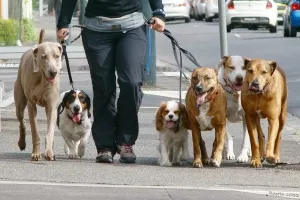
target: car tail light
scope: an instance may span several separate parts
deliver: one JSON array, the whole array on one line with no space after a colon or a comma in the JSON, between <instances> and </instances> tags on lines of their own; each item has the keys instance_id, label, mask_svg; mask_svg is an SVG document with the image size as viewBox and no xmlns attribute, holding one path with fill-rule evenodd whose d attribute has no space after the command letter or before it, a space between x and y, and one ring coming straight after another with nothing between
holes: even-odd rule
<instances>
[{"instance_id":1,"label":"car tail light","mask_svg":"<svg viewBox=\"0 0 300 200\"><path fill-rule=\"evenodd\" d=\"M300 4L296 2L295 2L291 4L291 9L294 10L300 10Z\"/></svg>"},{"instance_id":2,"label":"car tail light","mask_svg":"<svg viewBox=\"0 0 300 200\"><path fill-rule=\"evenodd\" d=\"M230 0L230 1L227 6L229 10L234 9L234 5L233 0Z\"/></svg>"},{"instance_id":3,"label":"car tail light","mask_svg":"<svg viewBox=\"0 0 300 200\"><path fill-rule=\"evenodd\" d=\"M178 5L180 6L186 6L186 4L185 3L181 3L181 4Z\"/></svg>"},{"instance_id":4,"label":"car tail light","mask_svg":"<svg viewBox=\"0 0 300 200\"><path fill-rule=\"evenodd\" d=\"M272 7L272 3L268 0L266 5L266 9L271 9Z\"/></svg>"}]
</instances>

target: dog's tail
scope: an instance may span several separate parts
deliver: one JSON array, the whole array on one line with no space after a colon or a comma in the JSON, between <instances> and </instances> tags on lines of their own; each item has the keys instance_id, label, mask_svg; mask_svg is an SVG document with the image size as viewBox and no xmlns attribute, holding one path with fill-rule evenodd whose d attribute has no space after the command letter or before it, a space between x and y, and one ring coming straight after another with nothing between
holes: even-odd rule
<instances>
[{"instance_id":1,"label":"dog's tail","mask_svg":"<svg viewBox=\"0 0 300 200\"><path fill-rule=\"evenodd\" d=\"M39 37L39 44L43 43L44 41L45 30L43 29L41 29Z\"/></svg>"}]
</instances>

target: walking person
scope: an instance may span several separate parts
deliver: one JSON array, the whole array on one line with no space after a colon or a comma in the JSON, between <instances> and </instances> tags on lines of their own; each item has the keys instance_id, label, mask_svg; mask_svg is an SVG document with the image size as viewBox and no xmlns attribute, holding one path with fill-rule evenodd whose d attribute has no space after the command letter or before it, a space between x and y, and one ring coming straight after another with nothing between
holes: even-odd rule
<instances>
[{"instance_id":1,"label":"walking person","mask_svg":"<svg viewBox=\"0 0 300 200\"><path fill-rule=\"evenodd\" d=\"M55 15L56 24L57 26L59 16L61 11L62 0L48 0L48 14L52 16ZM79 12L80 6L79 8L79 4L77 1L76 8L76 9L74 13L73 12L73 17L75 14L76 18L78 16L79 18ZM69 29L69 33L70 37L66 40L66 45L69 45L71 41L71 29Z\"/></svg>"},{"instance_id":2,"label":"walking person","mask_svg":"<svg viewBox=\"0 0 300 200\"><path fill-rule=\"evenodd\" d=\"M141 5L140 0L89 0L85 12L84 27L82 31L82 40L90 70L94 97L93 100L93 109L94 121L92 127L92 134L98 154L96 158L96 162L107 163L112 163L114 155L120 153L120 162L127 163L135 163L136 157L133 147L138 137L139 130L138 115L138 111L142 101L143 93L141 89L144 67L144 61L146 50L146 27ZM62 0L61 14L57 25L58 30L57 35L60 40L67 38L68 27L71 21L71 17L76 4L76 0ZM165 26L162 0L148 0L153 11L154 24L150 27L157 31L162 32ZM116 97L116 82L115 69L117 72L118 80L117 80L120 90L116 109L115 105Z\"/></svg>"}]
</instances>

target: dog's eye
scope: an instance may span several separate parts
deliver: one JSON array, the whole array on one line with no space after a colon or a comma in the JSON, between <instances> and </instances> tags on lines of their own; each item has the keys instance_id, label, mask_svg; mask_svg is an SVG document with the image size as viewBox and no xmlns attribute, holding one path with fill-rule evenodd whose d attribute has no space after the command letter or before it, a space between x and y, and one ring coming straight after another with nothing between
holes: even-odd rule
<instances>
[{"instance_id":1,"label":"dog's eye","mask_svg":"<svg viewBox=\"0 0 300 200\"><path fill-rule=\"evenodd\" d=\"M197 76L193 76L192 78L193 80L197 80Z\"/></svg>"},{"instance_id":2,"label":"dog's eye","mask_svg":"<svg viewBox=\"0 0 300 200\"><path fill-rule=\"evenodd\" d=\"M250 73L253 73L253 70L252 69L248 69L249 74Z\"/></svg>"},{"instance_id":3,"label":"dog's eye","mask_svg":"<svg viewBox=\"0 0 300 200\"><path fill-rule=\"evenodd\" d=\"M60 56L59 55L55 55L55 58L59 58Z\"/></svg>"},{"instance_id":4,"label":"dog's eye","mask_svg":"<svg viewBox=\"0 0 300 200\"><path fill-rule=\"evenodd\" d=\"M42 59L46 59L47 56L46 55L42 55L41 57Z\"/></svg>"},{"instance_id":5,"label":"dog's eye","mask_svg":"<svg viewBox=\"0 0 300 200\"><path fill-rule=\"evenodd\" d=\"M267 74L267 71L262 71L262 74Z\"/></svg>"},{"instance_id":6,"label":"dog's eye","mask_svg":"<svg viewBox=\"0 0 300 200\"><path fill-rule=\"evenodd\" d=\"M246 66L243 66L242 69L245 70L246 70Z\"/></svg>"},{"instance_id":7,"label":"dog's eye","mask_svg":"<svg viewBox=\"0 0 300 200\"><path fill-rule=\"evenodd\" d=\"M235 70L235 67L234 66L230 66L229 67L231 70Z\"/></svg>"},{"instance_id":8,"label":"dog's eye","mask_svg":"<svg viewBox=\"0 0 300 200\"><path fill-rule=\"evenodd\" d=\"M208 76L205 76L204 79L207 80L212 79Z\"/></svg>"},{"instance_id":9,"label":"dog's eye","mask_svg":"<svg viewBox=\"0 0 300 200\"><path fill-rule=\"evenodd\" d=\"M179 113L178 109L177 111L174 112L177 116Z\"/></svg>"},{"instance_id":10,"label":"dog's eye","mask_svg":"<svg viewBox=\"0 0 300 200\"><path fill-rule=\"evenodd\" d=\"M169 113L169 110L165 110L164 113L167 114Z\"/></svg>"}]
</instances>

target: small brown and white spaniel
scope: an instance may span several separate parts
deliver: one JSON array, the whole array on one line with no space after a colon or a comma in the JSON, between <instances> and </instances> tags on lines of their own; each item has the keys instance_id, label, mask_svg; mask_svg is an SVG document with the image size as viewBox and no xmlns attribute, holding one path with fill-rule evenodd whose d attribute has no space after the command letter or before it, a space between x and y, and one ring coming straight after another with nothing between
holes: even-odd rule
<instances>
[{"instance_id":1,"label":"small brown and white spaniel","mask_svg":"<svg viewBox=\"0 0 300 200\"><path fill-rule=\"evenodd\" d=\"M161 167L162 166L182 165L182 161L189 159L188 140L188 129L190 129L190 126L186 109L185 105L175 101L169 101L165 102L162 102L156 114L156 129L159 133L159 146L158 148L160 153L160 157L158 163Z\"/></svg>"},{"instance_id":2,"label":"small brown and white spaniel","mask_svg":"<svg viewBox=\"0 0 300 200\"><path fill-rule=\"evenodd\" d=\"M57 125L65 141L64 149L66 154L69 158L73 159L80 158L84 155L87 142L89 137L91 133L91 115L90 110L91 104L89 96L85 92L81 90L72 90L64 92L60 95L60 100L61 102L58 107Z\"/></svg>"}]
</instances>

